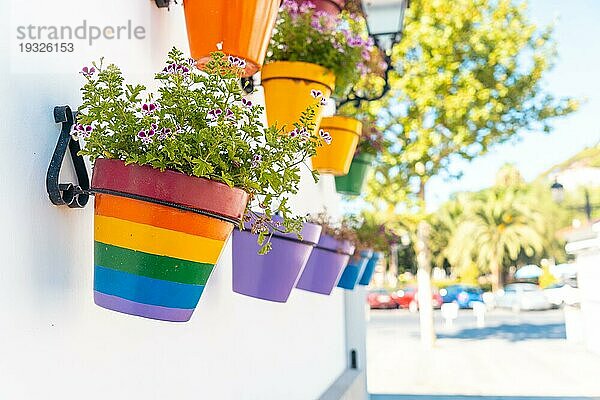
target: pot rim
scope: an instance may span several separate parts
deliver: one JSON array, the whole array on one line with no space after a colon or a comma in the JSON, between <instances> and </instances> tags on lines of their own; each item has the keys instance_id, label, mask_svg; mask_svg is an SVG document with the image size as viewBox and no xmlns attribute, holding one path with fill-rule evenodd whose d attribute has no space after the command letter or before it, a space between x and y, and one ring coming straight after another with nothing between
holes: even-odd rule
<instances>
[{"instance_id":1,"label":"pot rim","mask_svg":"<svg viewBox=\"0 0 600 400\"><path fill-rule=\"evenodd\" d=\"M206 215L236 224L242 219L249 199L249 194L241 188L232 188L225 184L217 181L188 175L168 169L164 172L147 165L132 164L126 165L124 161L117 159L98 158L94 164L91 187L91 192L110 194L159 204Z\"/></svg>"},{"instance_id":2,"label":"pot rim","mask_svg":"<svg viewBox=\"0 0 600 400\"><path fill-rule=\"evenodd\" d=\"M332 71L324 67L317 64L300 61L273 61L263 65L261 72L261 79L263 82L271 79L299 79L320 84L328 87L333 93L336 78Z\"/></svg>"},{"instance_id":3,"label":"pot rim","mask_svg":"<svg viewBox=\"0 0 600 400\"><path fill-rule=\"evenodd\" d=\"M309 222L305 222L301 231L300 234L302 236L302 240L298 239L297 234L291 233L273 232L273 237L291 241L307 244L312 246L316 246L321 236L322 226ZM238 225L235 229L241 232L246 232L250 234L251 221L244 221L244 230L240 230ZM282 221L282 217L276 215L271 219L277 221Z\"/></svg>"},{"instance_id":4,"label":"pot rim","mask_svg":"<svg viewBox=\"0 0 600 400\"><path fill-rule=\"evenodd\" d=\"M354 244L347 240L340 241L334 238L332 235L322 234L320 239L315 247L323 250L340 254L351 256L353 255L355 248Z\"/></svg>"},{"instance_id":5,"label":"pot rim","mask_svg":"<svg viewBox=\"0 0 600 400\"><path fill-rule=\"evenodd\" d=\"M339 115L328 117L323 117L320 126L321 129L335 129L347 131L360 137L362 134L362 121L352 117L341 116Z\"/></svg>"}]
</instances>

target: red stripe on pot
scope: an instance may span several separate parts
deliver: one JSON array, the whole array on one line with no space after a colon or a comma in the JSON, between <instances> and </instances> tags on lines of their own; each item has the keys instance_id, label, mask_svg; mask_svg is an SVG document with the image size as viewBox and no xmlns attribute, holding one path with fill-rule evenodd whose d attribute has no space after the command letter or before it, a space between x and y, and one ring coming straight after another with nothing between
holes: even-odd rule
<instances>
[{"instance_id":1,"label":"red stripe on pot","mask_svg":"<svg viewBox=\"0 0 600 400\"><path fill-rule=\"evenodd\" d=\"M241 219L244 213L249 196L243 189L229 187L225 184L207 179L190 176L170 170L161 171L148 166L142 166L133 164L127 165L121 160L111 159L97 159L94 166L92 181L92 191L107 192L118 192L112 194L129 194L140 197L178 205L201 211L207 212L237 220Z\"/></svg>"}]
</instances>

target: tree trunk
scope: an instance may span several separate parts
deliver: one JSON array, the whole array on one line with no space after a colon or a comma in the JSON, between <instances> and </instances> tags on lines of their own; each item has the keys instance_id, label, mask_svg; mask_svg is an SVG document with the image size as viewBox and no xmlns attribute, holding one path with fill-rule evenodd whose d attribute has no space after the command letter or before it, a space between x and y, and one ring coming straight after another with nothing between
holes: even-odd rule
<instances>
[{"instance_id":1,"label":"tree trunk","mask_svg":"<svg viewBox=\"0 0 600 400\"><path fill-rule=\"evenodd\" d=\"M430 225L424 220L418 224L417 233L417 242L415 246L418 268L417 275L420 328L421 342L424 347L431 348L435 345L436 336L434 326L432 295L431 272L431 256L429 248ZM425 213L425 183L422 178L420 185L420 190L419 194L423 213Z\"/></svg>"},{"instance_id":2,"label":"tree trunk","mask_svg":"<svg viewBox=\"0 0 600 400\"><path fill-rule=\"evenodd\" d=\"M500 265L497 261L493 260L491 263L490 267L490 271L492 275L492 291L495 292L503 288L503 281L502 272L500 269Z\"/></svg>"}]
</instances>

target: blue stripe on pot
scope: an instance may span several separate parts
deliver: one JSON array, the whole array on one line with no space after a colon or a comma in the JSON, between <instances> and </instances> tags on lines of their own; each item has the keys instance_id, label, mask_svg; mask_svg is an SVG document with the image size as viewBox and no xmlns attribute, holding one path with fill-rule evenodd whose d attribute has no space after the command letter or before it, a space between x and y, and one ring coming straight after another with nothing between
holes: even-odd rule
<instances>
[{"instance_id":1,"label":"blue stripe on pot","mask_svg":"<svg viewBox=\"0 0 600 400\"><path fill-rule=\"evenodd\" d=\"M359 285L368 285L372 277L375 270L377 264L380 259L383 258L383 253L379 252L375 252L371 258L368 262L364 271L359 281Z\"/></svg>"},{"instance_id":2,"label":"blue stripe on pot","mask_svg":"<svg viewBox=\"0 0 600 400\"><path fill-rule=\"evenodd\" d=\"M204 289L204 285L199 285L185 284L157 279L147 277L114 270L95 265L94 290L106 294L123 298L132 301L140 303L174 308L189 309L195 308Z\"/></svg>"},{"instance_id":3,"label":"blue stripe on pot","mask_svg":"<svg viewBox=\"0 0 600 400\"><path fill-rule=\"evenodd\" d=\"M354 289L354 288L360 276L361 277L363 272L366 267L368 262L374 253L370 250L360 251L360 256L357 258L352 258L349 263L344 270L337 285L339 287L350 290Z\"/></svg>"}]
</instances>

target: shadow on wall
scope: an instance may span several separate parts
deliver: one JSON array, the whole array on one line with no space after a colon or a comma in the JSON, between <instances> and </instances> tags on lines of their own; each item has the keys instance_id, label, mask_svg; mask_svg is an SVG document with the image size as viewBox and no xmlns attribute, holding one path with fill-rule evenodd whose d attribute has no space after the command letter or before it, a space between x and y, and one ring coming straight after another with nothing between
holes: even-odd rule
<instances>
[{"instance_id":1,"label":"shadow on wall","mask_svg":"<svg viewBox=\"0 0 600 400\"><path fill-rule=\"evenodd\" d=\"M379 395L375 394L370 396L370 400L393 400L422 399L445 400L524 400L577 400L598 399L598 397L579 397L549 396L551 397L545 396L474 396L452 395Z\"/></svg>"},{"instance_id":2,"label":"shadow on wall","mask_svg":"<svg viewBox=\"0 0 600 400\"><path fill-rule=\"evenodd\" d=\"M444 339L469 339L473 340L490 339L501 339L513 342L525 340L554 339L566 339L566 332L564 323L538 324L532 324L525 323L521 324L505 324L484 328L475 328L463 329L455 333L449 334L440 333L438 337Z\"/></svg>"}]
</instances>

